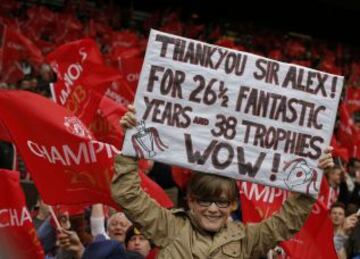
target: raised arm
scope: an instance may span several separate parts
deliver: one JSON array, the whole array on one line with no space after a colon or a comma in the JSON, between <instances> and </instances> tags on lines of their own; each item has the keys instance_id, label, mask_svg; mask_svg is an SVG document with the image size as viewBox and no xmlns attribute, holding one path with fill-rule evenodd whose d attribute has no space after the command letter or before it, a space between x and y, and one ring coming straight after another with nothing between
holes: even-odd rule
<instances>
[{"instance_id":1,"label":"raised arm","mask_svg":"<svg viewBox=\"0 0 360 259\"><path fill-rule=\"evenodd\" d=\"M280 242L289 239L301 229L312 209L313 205L317 200L303 194L291 194L285 202L279 212L275 214L271 217L258 224L248 225L246 228L248 240L247 241L247 247L249 248L250 258L256 258L267 253L270 249L274 247ZM328 148L330 149L325 150L324 155L320 158L318 167L322 169L335 166L331 155L332 147Z\"/></svg>"},{"instance_id":2,"label":"raised arm","mask_svg":"<svg viewBox=\"0 0 360 259\"><path fill-rule=\"evenodd\" d=\"M91 233L94 238L98 235L102 235L106 237L108 237L105 227L105 220L104 209L102 204L96 204L92 205L90 220L90 225Z\"/></svg>"},{"instance_id":3,"label":"raised arm","mask_svg":"<svg viewBox=\"0 0 360 259\"><path fill-rule=\"evenodd\" d=\"M137 172L138 171L137 160L120 155L116 157L115 168L115 174L112 181L111 189L113 199L123 208L126 215L135 225L140 226L143 232L147 238L152 240L157 246L164 247L174 238L185 222L183 219L174 216L171 212L166 209L161 207L158 203L148 196L140 187L140 179ZM132 106L128 106L129 111L124 115L120 121L121 126L126 130L127 129L136 126L135 110Z\"/></svg>"}]
</instances>

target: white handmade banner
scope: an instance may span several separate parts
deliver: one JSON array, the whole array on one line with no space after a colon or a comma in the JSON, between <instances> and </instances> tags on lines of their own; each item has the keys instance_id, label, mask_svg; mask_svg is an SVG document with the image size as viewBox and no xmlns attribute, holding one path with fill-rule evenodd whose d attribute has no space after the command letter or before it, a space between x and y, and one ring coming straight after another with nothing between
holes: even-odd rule
<instances>
[{"instance_id":1,"label":"white handmade banner","mask_svg":"<svg viewBox=\"0 0 360 259\"><path fill-rule=\"evenodd\" d=\"M324 149L329 146L343 83L343 77L334 75L295 65L272 60L259 56L152 30L150 36L135 99L136 115L139 127L127 131L123 148L124 155L141 157L196 170L291 190L317 196L323 172L317 167L318 161Z\"/></svg>"}]
</instances>

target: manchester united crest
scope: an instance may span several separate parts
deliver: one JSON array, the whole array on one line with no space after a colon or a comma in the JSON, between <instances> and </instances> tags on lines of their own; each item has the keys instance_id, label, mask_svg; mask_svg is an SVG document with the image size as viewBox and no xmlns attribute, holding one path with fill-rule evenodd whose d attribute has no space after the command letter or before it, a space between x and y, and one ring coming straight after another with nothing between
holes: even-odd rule
<instances>
[{"instance_id":1,"label":"manchester united crest","mask_svg":"<svg viewBox=\"0 0 360 259\"><path fill-rule=\"evenodd\" d=\"M73 116L74 117L64 117L64 124L67 130L71 133L78 136L83 137L90 139L94 139L93 138L90 132L85 126L78 118Z\"/></svg>"}]
</instances>

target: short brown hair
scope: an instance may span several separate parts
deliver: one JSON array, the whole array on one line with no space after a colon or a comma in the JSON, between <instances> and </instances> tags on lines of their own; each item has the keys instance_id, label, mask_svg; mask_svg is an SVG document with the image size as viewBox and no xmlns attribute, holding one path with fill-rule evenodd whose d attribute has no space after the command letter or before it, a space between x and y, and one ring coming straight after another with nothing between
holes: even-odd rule
<instances>
[{"instance_id":1,"label":"short brown hair","mask_svg":"<svg viewBox=\"0 0 360 259\"><path fill-rule=\"evenodd\" d=\"M195 172L190 179L188 185L187 191L188 195L192 195L197 197L206 199L213 198L219 198L222 193L225 193L230 201L235 201L238 197L238 190L235 179L233 179L221 176L204 173L199 172Z\"/></svg>"},{"instance_id":2,"label":"short brown hair","mask_svg":"<svg viewBox=\"0 0 360 259\"><path fill-rule=\"evenodd\" d=\"M334 208L342 208L344 211L345 214L345 209L346 209L345 205L341 202L335 202L335 203L331 205L330 209L330 213Z\"/></svg>"}]
</instances>

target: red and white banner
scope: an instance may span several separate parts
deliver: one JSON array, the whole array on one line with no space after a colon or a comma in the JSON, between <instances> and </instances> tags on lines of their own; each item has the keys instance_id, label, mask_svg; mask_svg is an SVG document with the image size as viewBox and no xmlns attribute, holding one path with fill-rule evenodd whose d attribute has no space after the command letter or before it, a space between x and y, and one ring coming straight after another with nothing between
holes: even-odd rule
<instances>
[{"instance_id":1,"label":"red and white banner","mask_svg":"<svg viewBox=\"0 0 360 259\"><path fill-rule=\"evenodd\" d=\"M4 255L3 253L9 253L9 257L5 258L34 259L44 259L44 253L40 243L37 237L36 231L32 223L32 219L30 214L26 207L24 195L19 182L19 172L15 171L0 169L0 245L0 255Z\"/></svg>"}]
</instances>

